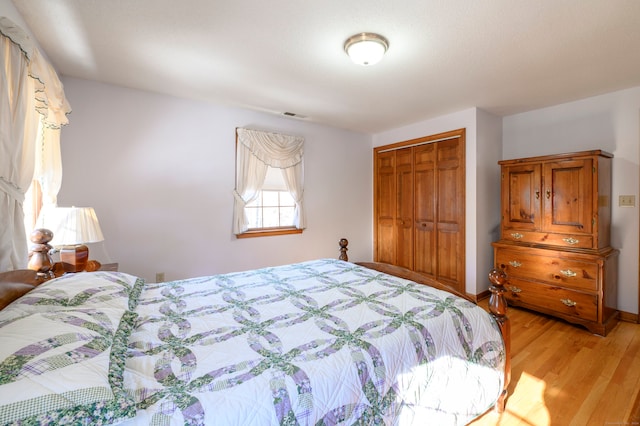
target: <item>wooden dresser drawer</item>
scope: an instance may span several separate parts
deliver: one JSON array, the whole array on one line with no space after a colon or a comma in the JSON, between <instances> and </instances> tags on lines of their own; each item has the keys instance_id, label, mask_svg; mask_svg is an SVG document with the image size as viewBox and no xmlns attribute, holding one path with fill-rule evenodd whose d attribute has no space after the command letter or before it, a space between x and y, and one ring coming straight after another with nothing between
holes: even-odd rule
<instances>
[{"instance_id":1,"label":"wooden dresser drawer","mask_svg":"<svg viewBox=\"0 0 640 426\"><path fill-rule=\"evenodd\" d=\"M556 234L544 232L513 230L504 229L503 234L503 240L533 244L538 244L552 246L556 246L560 248L570 248L585 249L594 248L594 243L593 236L588 235L568 234Z\"/></svg>"},{"instance_id":2,"label":"wooden dresser drawer","mask_svg":"<svg viewBox=\"0 0 640 426\"><path fill-rule=\"evenodd\" d=\"M514 278L510 278L506 293L507 299L517 305L520 303L533 306L544 307L559 313L572 316L590 321L598 321L598 299L597 295L574 291L561 287L555 286Z\"/></svg>"},{"instance_id":3,"label":"wooden dresser drawer","mask_svg":"<svg viewBox=\"0 0 640 426\"><path fill-rule=\"evenodd\" d=\"M496 265L504 270L510 277L521 278L538 281L543 281L548 284L590 291L597 291L598 264L594 262L589 262L558 257L552 250L547 250L548 255L539 255L534 253L529 249L509 249L497 248L496 253Z\"/></svg>"}]
</instances>

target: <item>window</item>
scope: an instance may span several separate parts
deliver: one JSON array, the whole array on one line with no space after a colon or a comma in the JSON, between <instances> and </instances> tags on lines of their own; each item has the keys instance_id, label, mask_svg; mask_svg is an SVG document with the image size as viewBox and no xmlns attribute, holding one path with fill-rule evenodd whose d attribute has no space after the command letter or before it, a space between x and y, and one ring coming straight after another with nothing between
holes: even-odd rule
<instances>
[{"instance_id":1,"label":"window","mask_svg":"<svg viewBox=\"0 0 640 426\"><path fill-rule=\"evenodd\" d=\"M303 138L299 137L237 128L236 149L236 181L234 217L234 232L238 238L296 233L301 233L304 228L304 213L302 208L303 188Z\"/></svg>"},{"instance_id":2,"label":"window","mask_svg":"<svg viewBox=\"0 0 640 426\"><path fill-rule=\"evenodd\" d=\"M248 228L250 230L269 228L274 228L293 227L293 216L295 207L295 203L290 194L286 191L281 191L263 190L257 198L246 205L245 210L249 221Z\"/></svg>"},{"instance_id":3,"label":"window","mask_svg":"<svg viewBox=\"0 0 640 426\"><path fill-rule=\"evenodd\" d=\"M270 167L268 167L263 188L254 200L246 204L245 211L248 221L248 231L270 228L294 228L295 210L295 201L287 190L283 175L281 170Z\"/></svg>"}]
</instances>

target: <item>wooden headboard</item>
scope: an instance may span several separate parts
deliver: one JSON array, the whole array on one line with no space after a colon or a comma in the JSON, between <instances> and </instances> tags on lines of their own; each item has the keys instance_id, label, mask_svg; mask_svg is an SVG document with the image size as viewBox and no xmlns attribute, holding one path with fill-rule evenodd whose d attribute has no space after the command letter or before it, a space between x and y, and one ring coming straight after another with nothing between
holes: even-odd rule
<instances>
[{"instance_id":1,"label":"wooden headboard","mask_svg":"<svg viewBox=\"0 0 640 426\"><path fill-rule=\"evenodd\" d=\"M0 310L2 309L16 299L27 293L44 281L40 275L35 271L26 269L24 270L17 270L1 273L0 274Z\"/></svg>"}]
</instances>

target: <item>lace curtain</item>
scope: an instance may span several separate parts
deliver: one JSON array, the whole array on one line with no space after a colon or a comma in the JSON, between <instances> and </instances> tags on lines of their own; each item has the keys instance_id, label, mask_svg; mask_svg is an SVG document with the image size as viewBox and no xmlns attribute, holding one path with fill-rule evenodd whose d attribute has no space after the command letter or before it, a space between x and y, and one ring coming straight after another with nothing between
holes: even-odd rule
<instances>
[{"instance_id":1,"label":"lace curtain","mask_svg":"<svg viewBox=\"0 0 640 426\"><path fill-rule=\"evenodd\" d=\"M23 209L24 195L33 180L37 157L41 159L38 169L38 177L43 185L43 200L55 203L61 179L61 166L59 149L60 127L68 123L67 116L71 109L64 95L63 88L54 70L33 45L24 31L7 18L0 16L0 48L4 63L0 70L0 271L25 268L28 261L28 250L25 230Z\"/></svg>"},{"instance_id":2,"label":"lace curtain","mask_svg":"<svg viewBox=\"0 0 640 426\"><path fill-rule=\"evenodd\" d=\"M304 138L295 136L238 128L237 132L236 181L236 188L234 192L235 201L233 230L234 234L240 234L248 230L248 221L245 211L245 206L256 199L263 187L268 167L281 169L288 190L295 202L295 209L294 224L297 229L305 229L305 218L303 206L304 182L304 173L303 150Z\"/></svg>"}]
</instances>

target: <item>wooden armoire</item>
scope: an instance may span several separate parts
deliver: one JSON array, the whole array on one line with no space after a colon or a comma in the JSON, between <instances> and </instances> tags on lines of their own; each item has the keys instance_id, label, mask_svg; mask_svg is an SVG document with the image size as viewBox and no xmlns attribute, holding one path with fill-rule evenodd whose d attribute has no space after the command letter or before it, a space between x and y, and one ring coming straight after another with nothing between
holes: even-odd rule
<instances>
[{"instance_id":1,"label":"wooden armoire","mask_svg":"<svg viewBox=\"0 0 640 426\"><path fill-rule=\"evenodd\" d=\"M611 207L611 154L598 150L500 161L501 171L501 239L493 243L495 266L505 270L509 278L507 298L510 304L532 309L582 325L594 333L605 336L617 322L617 251L610 246Z\"/></svg>"},{"instance_id":2,"label":"wooden armoire","mask_svg":"<svg viewBox=\"0 0 640 426\"><path fill-rule=\"evenodd\" d=\"M374 260L404 267L428 277L450 285L464 293L465 288L465 129L454 131L380 147L374 148Z\"/></svg>"}]
</instances>

